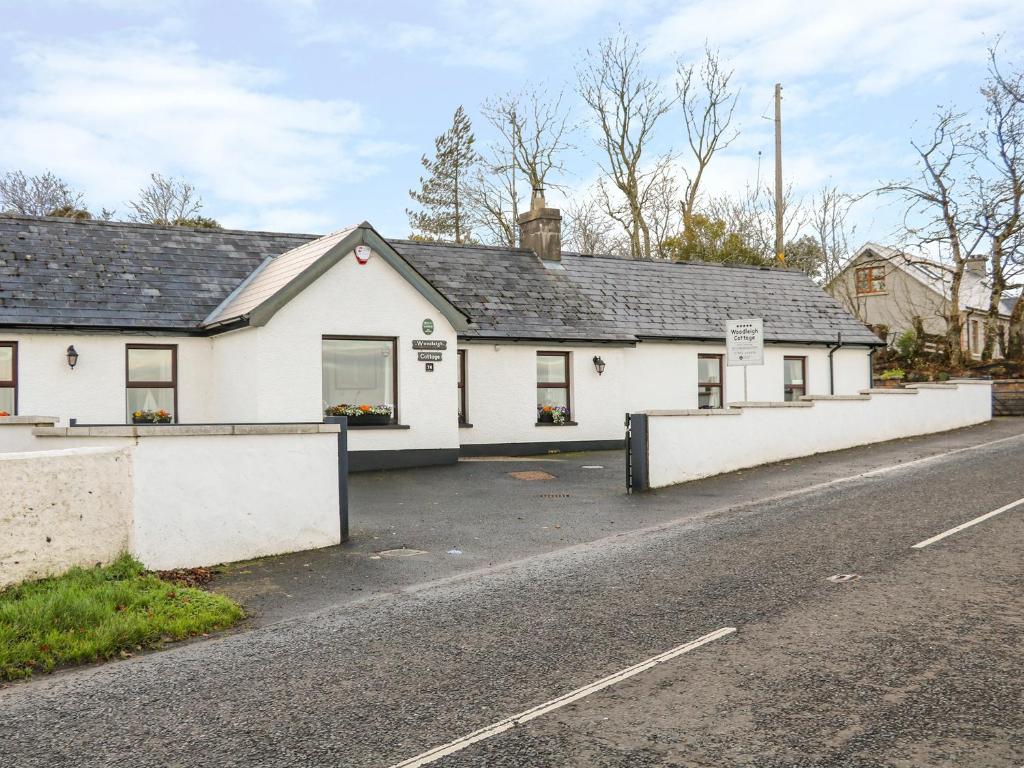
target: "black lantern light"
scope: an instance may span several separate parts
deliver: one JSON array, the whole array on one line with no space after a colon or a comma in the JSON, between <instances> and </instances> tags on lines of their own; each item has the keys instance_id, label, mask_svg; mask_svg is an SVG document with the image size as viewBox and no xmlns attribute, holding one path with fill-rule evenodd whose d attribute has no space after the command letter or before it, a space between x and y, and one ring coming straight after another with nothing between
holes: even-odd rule
<instances>
[{"instance_id":1,"label":"black lantern light","mask_svg":"<svg viewBox=\"0 0 1024 768\"><path fill-rule=\"evenodd\" d=\"M66 356L69 367L73 370L78 362L79 355L72 344L67 349Z\"/></svg>"},{"instance_id":2,"label":"black lantern light","mask_svg":"<svg viewBox=\"0 0 1024 768\"><path fill-rule=\"evenodd\" d=\"M596 370L599 375L602 375L605 369L606 365L602 358L599 356L594 356L593 361Z\"/></svg>"}]
</instances>

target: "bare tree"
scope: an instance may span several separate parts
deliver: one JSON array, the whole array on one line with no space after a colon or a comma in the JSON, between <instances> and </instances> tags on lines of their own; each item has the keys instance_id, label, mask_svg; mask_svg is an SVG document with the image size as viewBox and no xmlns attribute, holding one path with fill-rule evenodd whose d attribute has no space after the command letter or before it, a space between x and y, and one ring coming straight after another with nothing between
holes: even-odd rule
<instances>
[{"instance_id":1,"label":"bare tree","mask_svg":"<svg viewBox=\"0 0 1024 768\"><path fill-rule=\"evenodd\" d=\"M567 250L590 255L629 255L628 242L624 242L623 237L617 234L618 224L604 213L602 205L595 199L589 198L579 202L570 202L565 208L563 213L566 224L563 235L563 243Z\"/></svg>"},{"instance_id":2,"label":"bare tree","mask_svg":"<svg viewBox=\"0 0 1024 768\"><path fill-rule=\"evenodd\" d=\"M775 202L774 191L766 185L747 185L742 192L734 195L721 195L710 200L705 207L704 213L713 219L721 220L725 224L727 231L739 234L749 246L766 258L774 260L775 248ZM806 217L802 201L796 198L792 185L785 188L782 202L784 239L788 241L796 239L805 223Z\"/></svg>"},{"instance_id":3,"label":"bare tree","mask_svg":"<svg viewBox=\"0 0 1024 768\"><path fill-rule=\"evenodd\" d=\"M884 185L879 192L900 195L906 206L903 226L906 237L920 247L938 249L944 270L948 273L950 288L946 336L947 355L952 366L961 366L964 359L961 347L963 320L961 309L961 288L967 263L981 244L984 236L976 225L980 217L971 197L970 181L976 174L975 135L961 113L947 108L937 114L932 136L925 142L911 142L918 155L918 175L910 179Z\"/></svg>"},{"instance_id":4,"label":"bare tree","mask_svg":"<svg viewBox=\"0 0 1024 768\"><path fill-rule=\"evenodd\" d=\"M718 53L707 47L701 65L678 63L676 87L678 99L682 107L689 148L696 166L692 169L684 168L686 183L682 204L683 227L687 226L696 210L703 176L716 152L726 149L738 135L738 130L730 128L739 93L731 88L732 70L726 70Z\"/></svg>"},{"instance_id":5,"label":"bare tree","mask_svg":"<svg viewBox=\"0 0 1024 768\"><path fill-rule=\"evenodd\" d=\"M630 255L634 258L651 258L654 246L646 203L653 198L651 191L669 171L670 159L668 155L650 160L646 157L657 124L670 110L675 100L664 95L660 84L643 70L641 60L643 49L621 30L617 35L602 40L595 50L587 50L586 61L577 68L578 93L591 110L598 130L597 143L603 155L601 169L604 174L597 187L606 213L618 222L628 238Z\"/></svg>"},{"instance_id":6,"label":"bare tree","mask_svg":"<svg viewBox=\"0 0 1024 768\"><path fill-rule=\"evenodd\" d=\"M848 224L850 210L855 201L853 197L840 191L836 186L824 185L812 198L807 210L808 226L820 246L822 258L822 268L820 278L823 285L830 285L838 275L851 255L850 243L856 228Z\"/></svg>"},{"instance_id":7,"label":"bare tree","mask_svg":"<svg viewBox=\"0 0 1024 768\"><path fill-rule=\"evenodd\" d=\"M193 184L170 177L165 177L158 173L151 173L151 184L139 190L137 199L125 203L129 209L128 219L133 222L159 224L175 224L187 222L198 218L203 205L202 200Z\"/></svg>"},{"instance_id":8,"label":"bare tree","mask_svg":"<svg viewBox=\"0 0 1024 768\"><path fill-rule=\"evenodd\" d=\"M547 187L549 173L564 173L563 153L570 147L568 139L572 127L569 123L569 112L563 105L563 93L552 97L542 89L529 86L519 93L511 93L484 102L482 113L498 132L500 139L489 146L489 151L478 169L471 193L479 225L489 240L514 247L519 243L517 222L523 195Z\"/></svg>"},{"instance_id":9,"label":"bare tree","mask_svg":"<svg viewBox=\"0 0 1024 768\"><path fill-rule=\"evenodd\" d=\"M0 178L0 212L13 213L35 216L64 216L76 218L89 218L89 213L85 210L83 195L71 187L67 182L48 171L40 175L27 176L21 170L5 172Z\"/></svg>"},{"instance_id":10,"label":"bare tree","mask_svg":"<svg viewBox=\"0 0 1024 768\"><path fill-rule=\"evenodd\" d=\"M996 48L990 50L989 77L981 89L986 105L986 128L979 137L978 153L989 172L980 174L976 184L980 214L979 223L990 246L990 273L992 285L986 322L983 360L991 359L1001 330L1002 299L1006 291L1020 286L1013 283L1024 271L1024 147L1024 101L1020 98L1024 88L1024 72L1017 71L1005 76L999 69ZM1019 300L1011 315L1010 333L1003 346L1004 354L1016 358L1022 357L1021 320L1023 309Z\"/></svg>"}]
</instances>

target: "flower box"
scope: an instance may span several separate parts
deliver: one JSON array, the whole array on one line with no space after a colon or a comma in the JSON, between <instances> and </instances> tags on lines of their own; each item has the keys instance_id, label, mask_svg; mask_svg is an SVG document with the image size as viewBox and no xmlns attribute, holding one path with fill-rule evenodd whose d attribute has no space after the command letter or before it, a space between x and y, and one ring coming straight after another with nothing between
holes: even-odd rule
<instances>
[{"instance_id":1,"label":"flower box","mask_svg":"<svg viewBox=\"0 0 1024 768\"><path fill-rule=\"evenodd\" d=\"M163 409L158 411L135 411L132 415L132 424L168 424L172 423L173 419L172 415Z\"/></svg>"},{"instance_id":2,"label":"flower box","mask_svg":"<svg viewBox=\"0 0 1024 768\"><path fill-rule=\"evenodd\" d=\"M561 426L569 422L569 412L568 408L560 406L538 406L537 413L537 423L553 424Z\"/></svg>"},{"instance_id":3,"label":"flower box","mask_svg":"<svg viewBox=\"0 0 1024 768\"><path fill-rule=\"evenodd\" d=\"M349 426L355 427L364 426L385 426L391 424L393 419L393 408L388 405L357 405L339 404L325 409L324 422L329 423L340 423L346 419Z\"/></svg>"}]
</instances>

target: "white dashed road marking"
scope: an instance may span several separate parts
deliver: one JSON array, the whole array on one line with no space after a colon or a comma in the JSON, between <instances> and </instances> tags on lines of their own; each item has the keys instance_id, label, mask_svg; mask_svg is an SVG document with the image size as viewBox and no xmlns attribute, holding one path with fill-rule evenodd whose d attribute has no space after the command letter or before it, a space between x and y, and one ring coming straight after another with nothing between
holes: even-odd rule
<instances>
[{"instance_id":1,"label":"white dashed road marking","mask_svg":"<svg viewBox=\"0 0 1024 768\"><path fill-rule=\"evenodd\" d=\"M475 743L499 734L592 694L718 639L735 632L735 627L724 627L684 644L544 703L480 729L447 744L436 747L408 760L395 764L390 768L415 768L429 764L463 749Z\"/></svg>"},{"instance_id":2,"label":"white dashed road marking","mask_svg":"<svg viewBox=\"0 0 1024 768\"><path fill-rule=\"evenodd\" d=\"M911 548L918 549L922 549L947 537L956 533L1023 504L1024 504L1024 498L1018 500L957 526L939 534L916 544Z\"/></svg>"}]
</instances>

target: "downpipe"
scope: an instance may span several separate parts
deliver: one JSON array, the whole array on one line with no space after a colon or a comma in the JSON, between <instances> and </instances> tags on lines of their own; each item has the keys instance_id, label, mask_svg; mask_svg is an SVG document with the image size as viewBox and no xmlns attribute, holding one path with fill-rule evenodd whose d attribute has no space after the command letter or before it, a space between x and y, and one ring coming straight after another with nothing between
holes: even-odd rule
<instances>
[{"instance_id":1,"label":"downpipe","mask_svg":"<svg viewBox=\"0 0 1024 768\"><path fill-rule=\"evenodd\" d=\"M841 332L837 332L837 342L835 346L830 347L828 355L829 363L830 395L835 395L834 384L834 361L833 356L835 352L843 347L842 334Z\"/></svg>"}]
</instances>

